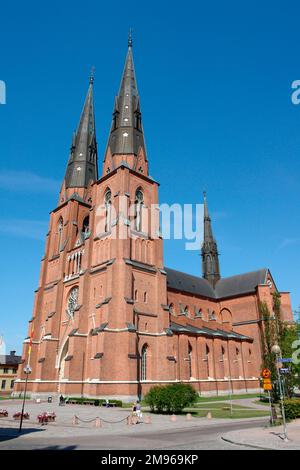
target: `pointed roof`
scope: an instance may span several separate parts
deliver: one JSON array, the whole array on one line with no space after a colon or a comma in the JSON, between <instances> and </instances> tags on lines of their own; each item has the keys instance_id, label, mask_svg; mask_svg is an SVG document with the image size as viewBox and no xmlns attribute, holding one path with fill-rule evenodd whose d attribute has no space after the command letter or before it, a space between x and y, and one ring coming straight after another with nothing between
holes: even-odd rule
<instances>
[{"instance_id":1,"label":"pointed roof","mask_svg":"<svg viewBox=\"0 0 300 470\"><path fill-rule=\"evenodd\" d=\"M206 193L204 190L203 194L204 202L204 239L203 244L207 243L211 243L215 242L214 238L213 237L211 222L211 219L209 215L207 203Z\"/></svg>"},{"instance_id":2,"label":"pointed roof","mask_svg":"<svg viewBox=\"0 0 300 470\"><path fill-rule=\"evenodd\" d=\"M97 148L95 124L93 93L93 84L94 80L93 73L91 73L88 91L87 94L77 130L73 135L72 143L70 151L70 156L66 172L65 179L66 188L74 187L87 187L90 180L95 181L98 179L97 157Z\"/></svg>"},{"instance_id":3,"label":"pointed roof","mask_svg":"<svg viewBox=\"0 0 300 470\"><path fill-rule=\"evenodd\" d=\"M167 288L174 289L184 292L212 299L220 300L226 298L253 293L255 292L258 285L265 285L267 282L268 268L263 268L258 270L220 279L216 284L214 288L208 280L196 276L181 272L165 267L164 269L167 274Z\"/></svg>"},{"instance_id":4,"label":"pointed roof","mask_svg":"<svg viewBox=\"0 0 300 470\"><path fill-rule=\"evenodd\" d=\"M208 210L206 196L206 192L204 192L204 235L202 247L201 251L202 257L202 269L203 277L209 281L214 287L216 283L220 278L220 273L217 244L213 236L211 221Z\"/></svg>"},{"instance_id":5,"label":"pointed roof","mask_svg":"<svg viewBox=\"0 0 300 470\"><path fill-rule=\"evenodd\" d=\"M141 146L146 154L143 129L141 119L140 100L136 81L132 50L132 37L130 32L128 40L128 49L124 69L118 94L115 99L112 124L107 147L110 148L111 155L118 154L130 154L137 155Z\"/></svg>"}]
</instances>

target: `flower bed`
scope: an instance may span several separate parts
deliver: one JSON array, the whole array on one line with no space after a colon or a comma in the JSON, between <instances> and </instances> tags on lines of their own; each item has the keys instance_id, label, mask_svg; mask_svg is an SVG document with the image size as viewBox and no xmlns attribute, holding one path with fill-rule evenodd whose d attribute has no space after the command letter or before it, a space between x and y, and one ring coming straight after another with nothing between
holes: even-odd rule
<instances>
[{"instance_id":1,"label":"flower bed","mask_svg":"<svg viewBox=\"0 0 300 470\"><path fill-rule=\"evenodd\" d=\"M51 413L46 412L39 414L37 417L39 423L41 424L45 424L49 422L54 422L56 418L56 414L53 412Z\"/></svg>"},{"instance_id":2,"label":"flower bed","mask_svg":"<svg viewBox=\"0 0 300 470\"><path fill-rule=\"evenodd\" d=\"M0 418L3 417L8 417L8 413L7 410L0 409Z\"/></svg>"},{"instance_id":3,"label":"flower bed","mask_svg":"<svg viewBox=\"0 0 300 470\"><path fill-rule=\"evenodd\" d=\"M20 412L16 412L13 414L13 418L16 420L20 420L22 415L22 413ZM30 417L30 416L28 412L24 412L23 415L23 419L29 419Z\"/></svg>"}]
</instances>

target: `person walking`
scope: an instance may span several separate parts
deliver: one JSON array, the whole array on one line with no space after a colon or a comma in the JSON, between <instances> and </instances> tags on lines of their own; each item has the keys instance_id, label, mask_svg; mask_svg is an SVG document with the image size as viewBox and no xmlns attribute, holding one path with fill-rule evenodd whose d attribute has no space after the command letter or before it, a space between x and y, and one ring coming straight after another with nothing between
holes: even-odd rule
<instances>
[{"instance_id":1,"label":"person walking","mask_svg":"<svg viewBox=\"0 0 300 470\"><path fill-rule=\"evenodd\" d=\"M138 401L136 405L136 415L138 419L138 422L141 422L142 418L142 416L141 405L139 401Z\"/></svg>"}]
</instances>

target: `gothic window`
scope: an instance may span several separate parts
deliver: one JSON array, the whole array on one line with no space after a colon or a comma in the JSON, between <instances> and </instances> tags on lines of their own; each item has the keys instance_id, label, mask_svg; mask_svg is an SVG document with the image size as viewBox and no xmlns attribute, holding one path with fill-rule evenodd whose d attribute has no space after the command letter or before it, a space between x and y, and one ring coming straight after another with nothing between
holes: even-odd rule
<instances>
[{"instance_id":1,"label":"gothic window","mask_svg":"<svg viewBox=\"0 0 300 470\"><path fill-rule=\"evenodd\" d=\"M225 350L223 346L221 348L221 360L224 361L225 359Z\"/></svg>"},{"instance_id":2,"label":"gothic window","mask_svg":"<svg viewBox=\"0 0 300 470\"><path fill-rule=\"evenodd\" d=\"M192 377L192 348L189 342L188 347L188 358L189 374L189 379L193 378Z\"/></svg>"},{"instance_id":3,"label":"gothic window","mask_svg":"<svg viewBox=\"0 0 300 470\"><path fill-rule=\"evenodd\" d=\"M138 290L136 289L134 293L134 300L137 301L138 299Z\"/></svg>"},{"instance_id":4,"label":"gothic window","mask_svg":"<svg viewBox=\"0 0 300 470\"><path fill-rule=\"evenodd\" d=\"M144 203L143 193L140 188L136 192L135 199L135 203L136 207L135 226L136 231L140 232L142 229L142 207Z\"/></svg>"},{"instance_id":5,"label":"gothic window","mask_svg":"<svg viewBox=\"0 0 300 470\"><path fill-rule=\"evenodd\" d=\"M208 310L208 314L209 320L216 320L216 316L215 312L209 309Z\"/></svg>"},{"instance_id":6,"label":"gothic window","mask_svg":"<svg viewBox=\"0 0 300 470\"><path fill-rule=\"evenodd\" d=\"M211 273L212 269L212 262L211 257L209 254L207 257L207 272L210 273Z\"/></svg>"},{"instance_id":7,"label":"gothic window","mask_svg":"<svg viewBox=\"0 0 300 470\"><path fill-rule=\"evenodd\" d=\"M79 288L77 287L73 287L70 292L67 302L67 311L66 309L67 315L71 318L73 318L74 314L74 312L78 304L77 305L78 298L78 294Z\"/></svg>"},{"instance_id":8,"label":"gothic window","mask_svg":"<svg viewBox=\"0 0 300 470\"><path fill-rule=\"evenodd\" d=\"M82 230L83 234L88 234L89 232L89 216L86 216L83 221L82 228Z\"/></svg>"},{"instance_id":9,"label":"gothic window","mask_svg":"<svg viewBox=\"0 0 300 470\"><path fill-rule=\"evenodd\" d=\"M184 313L187 317L189 313L189 307L187 306L186 305L184 309Z\"/></svg>"},{"instance_id":10,"label":"gothic window","mask_svg":"<svg viewBox=\"0 0 300 470\"><path fill-rule=\"evenodd\" d=\"M145 344L142 349L141 354L141 380L147 380L147 364L148 348L147 344Z\"/></svg>"},{"instance_id":11,"label":"gothic window","mask_svg":"<svg viewBox=\"0 0 300 470\"><path fill-rule=\"evenodd\" d=\"M198 318L202 318L202 309L200 308L194 307L195 317Z\"/></svg>"},{"instance_id":12,"label":"gothic window","mask_svg":"<svg viewBox=\"0 0 300 470\"><path fill-rule=\"evenodd\" d=\"M111 228L111 193L110 189L108 189L105 194L105 198L104 196L105 202L105 232L108 232Z\"/></svg>"},{"instance_id":13,"label":"gothic window","mask_svg":"<svg viewBox=\"0 0 300 470\"><path fill-rule=\"evenodd\" d=\"M207 377L211 376L210 375L209 358L210 350L207 344L206 343L205 350L205 358L207 369Z\"/></svg>"},{"instance_id":14,"label":"gothic window","mask_svg":"<svg viewBox=\"0 0 300 470\"><path fill-rule=\"evenodd\" d=\"M63 228L63 219L61 216L58 223L58 242L57 251L59 254L61 247L62 240Z\"/></svg>"}]
</instances>

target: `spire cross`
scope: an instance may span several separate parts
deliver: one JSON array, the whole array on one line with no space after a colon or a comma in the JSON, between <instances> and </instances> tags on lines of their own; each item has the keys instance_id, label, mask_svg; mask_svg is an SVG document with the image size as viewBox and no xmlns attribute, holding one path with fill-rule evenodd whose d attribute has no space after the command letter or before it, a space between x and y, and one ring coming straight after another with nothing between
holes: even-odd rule
<instances>
[{"instance_id":1,"label":"spire cross","mask_svg":"<svg viewBox=\"0 0 300 470\"><path fill-rule=\"evenodd\" d=\"M96 67L92 66L90 72L90 84L93 84L94 80L94 76L95 68Z\"/></svg>"}]
</instances>

